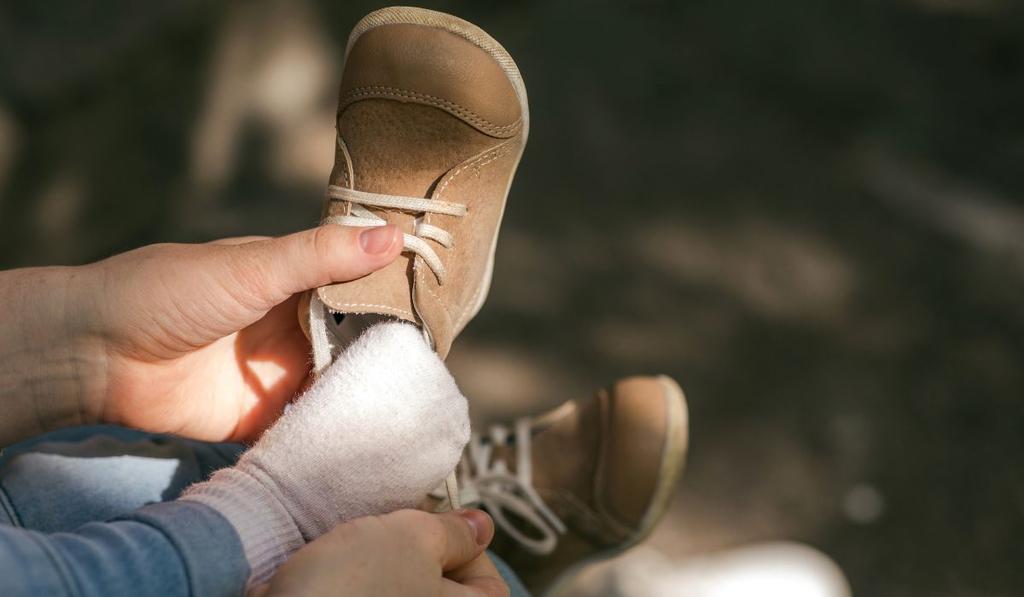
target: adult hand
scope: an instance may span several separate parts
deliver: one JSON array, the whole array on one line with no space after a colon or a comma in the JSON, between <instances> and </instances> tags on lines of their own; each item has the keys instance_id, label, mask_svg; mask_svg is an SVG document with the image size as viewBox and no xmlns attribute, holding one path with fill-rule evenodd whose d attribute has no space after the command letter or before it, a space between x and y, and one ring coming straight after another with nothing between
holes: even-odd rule
<instances>
[{"instance_id":1,"label":"adult hand","mask_svg":"<svg viewBox=\"0 0 1024 597\"><path fill-rule=\"evenodd\" d=\"M308 344L296 320L298 293L327 284L360 278L390 263L401 252L401 232L393 227L355 229L331 225L273 239L252 237L201 244L161 244L144 247L84 267L13 270L0 276L0 297L12 312L0 326L0 357L11 355L0 367L0 398L17 407L0 434L0 443L63 425L104 422L216 441L251 441L273 421L306 380L309 371Z\"/></svg>"},{"instance_id":2,"label":"adult hand","mask_svg":"<svg viewBox=\"0 0 1024 597\"><path fill-rule=\"evenodd\" d=\"M296 552L278 571L268 584L254 589L251 594L260 597L291 595L343 595L350 596L405 595L495 597L508 596L508 589L484 550L493 537L494 527L490 517L478 510L432 514L414 510L401 510L384 516L360 518L343 524Z\"/></svg>"}]
</instances>

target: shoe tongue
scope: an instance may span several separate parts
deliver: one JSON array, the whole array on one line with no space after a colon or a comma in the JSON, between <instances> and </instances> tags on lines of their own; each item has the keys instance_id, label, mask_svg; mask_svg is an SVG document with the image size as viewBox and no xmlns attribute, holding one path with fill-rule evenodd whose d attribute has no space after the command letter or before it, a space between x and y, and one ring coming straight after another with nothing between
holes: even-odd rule
<instances>
[{"instance_id":1,"label":"shoe tongue","mask_svg":"<svg viewBox=\"0 0 1024 597\"><path fill-rule=\"evenodd\" d=\"M345 314L371 314L382 315L406 321L419 325L418 319L414 313L411 291L410 272L412 267L410 254L403 253L393 262L384 268L362 278L348 282L321 287L317 292L320 299L333 312Z\"/></svg>"}]
</instances>

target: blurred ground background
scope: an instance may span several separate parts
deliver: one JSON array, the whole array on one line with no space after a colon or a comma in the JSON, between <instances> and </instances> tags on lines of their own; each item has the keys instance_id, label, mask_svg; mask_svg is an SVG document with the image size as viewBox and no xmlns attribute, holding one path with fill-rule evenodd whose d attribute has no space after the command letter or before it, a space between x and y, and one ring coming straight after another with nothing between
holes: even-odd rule
<instances>
[{"instance_id":1,"label":"blurred ground background","mask_svg":"<svg viewBox=\"0 0 1024 597\"><path fill-rule=\"evenodd\" d=\"M856 595L1006 596L1024 591L1024 470L1019 459L1024 444L1024 12L1018 2L987 0L650 2L446 2L431 5L477 22L507 46L519 63L531 95L532 137L509 202L490 302L458 342L450 361L481 422L534 412L627 374L665 372L681 381L691 401L692 439L689 469L666 522L640 554L586 575L578 593L637 593L628 579L639 566L683 567L729 549L783 539L814 547L838 564ZM155 241L204 241L227 235L284 233L315 224L333 153L334 97L347 30L377 3L300 1L146 3L100 0L0 4L0 267L85 262Z\"/></svg>"}]
</instances>

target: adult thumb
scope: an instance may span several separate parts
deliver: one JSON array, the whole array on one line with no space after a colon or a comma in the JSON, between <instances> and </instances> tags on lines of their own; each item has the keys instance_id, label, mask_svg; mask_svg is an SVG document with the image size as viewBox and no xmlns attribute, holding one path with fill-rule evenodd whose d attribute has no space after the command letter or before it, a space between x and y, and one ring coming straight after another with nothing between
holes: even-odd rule
<instances>
[{"instance_id":1,"label":"adult thumb","mask_svg":"<svg viewBox=\"0 0 1024 597\"><path fill-rule=\"evenodd\" d=\"M329 284L354 280L369 274L391 263L402 250L402 235L400 230L393 226L358 228L330 224L291 234L286 236L225 247L231 254L226 263L231 271L229 277L240 282L245 292L253 294L252 298L267 308L277 304L294 294Z\"/></svg>"}]
</instances>

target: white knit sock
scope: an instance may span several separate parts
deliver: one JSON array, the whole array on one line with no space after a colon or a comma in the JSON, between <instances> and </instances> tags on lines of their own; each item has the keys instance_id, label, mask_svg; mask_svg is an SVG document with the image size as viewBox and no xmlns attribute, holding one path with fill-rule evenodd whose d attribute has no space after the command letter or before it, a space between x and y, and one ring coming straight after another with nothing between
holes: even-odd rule
<instances>
[{"instance_id":1,"label":"white knit sock","mask_svg":"<svg viewBox=\"0 0 1024 597\"><path fill-rule=\"evenodd\" d=\"M470 434L467 404L450 374L416 327L404 322L383 322L370 327L325 370L317 381L239 461L235 467L218 471L210 481L192 486L183 498L202 502L220 511L238 531L252 570L251 584L265 581L290 553L346 520L415 506L454 469Z\"/></svg>"}]
</instances>

